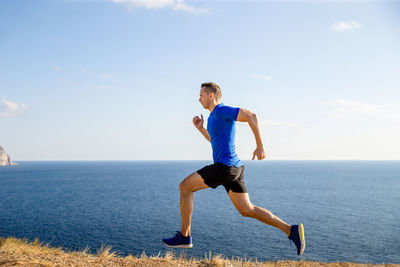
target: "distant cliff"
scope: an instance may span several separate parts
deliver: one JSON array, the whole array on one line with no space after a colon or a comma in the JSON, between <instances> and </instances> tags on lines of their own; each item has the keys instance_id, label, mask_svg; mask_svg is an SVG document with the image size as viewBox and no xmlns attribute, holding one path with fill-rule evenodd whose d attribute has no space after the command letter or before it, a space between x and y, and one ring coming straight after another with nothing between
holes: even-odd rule
<instances>
[{"instance_id":1,"label":"distant cliff","mask_svg":"<svg viewBox=\"0 0 400 267\"><path fill-rule=\"evenodd\" d=\"M11 159L4 149L4 148L0 146L0 166L15 165L17 164L15 162L14 164L11 160Z\"/></svg>"}]
</instances>

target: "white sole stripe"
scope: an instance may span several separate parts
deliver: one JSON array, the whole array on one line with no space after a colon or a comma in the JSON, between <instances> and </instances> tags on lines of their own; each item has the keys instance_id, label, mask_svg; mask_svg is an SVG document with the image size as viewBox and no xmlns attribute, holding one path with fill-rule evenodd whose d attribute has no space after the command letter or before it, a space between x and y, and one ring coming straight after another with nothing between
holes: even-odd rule
<instances>
[{"instance_id":1,"label":"white sole stripe","mask_svg":"<svg viewBox=\"0 0 400 267\"><path fill-rule=\"evenodd\" d=\"M181 245L172 246L165 243L164 243L167 247L176 248L192 248L193 246L193 244Z\"/></svg>"},{"instance_id":2,"label":"white sole stripe","mask_svg":"<svg viewBox=\"0 0 400 267\"><path fill-rule=\"evenodd\" d=\"M300 251L300 255L303 254L303 253L305 249L306 244L305 241L305 236L303 232L304 232L304 227L301 223L298 228L299 229L298 234L299 234L299 238L301 245ZM303 238L304 235L304 240Z\"/></svg>"}]
</instances>

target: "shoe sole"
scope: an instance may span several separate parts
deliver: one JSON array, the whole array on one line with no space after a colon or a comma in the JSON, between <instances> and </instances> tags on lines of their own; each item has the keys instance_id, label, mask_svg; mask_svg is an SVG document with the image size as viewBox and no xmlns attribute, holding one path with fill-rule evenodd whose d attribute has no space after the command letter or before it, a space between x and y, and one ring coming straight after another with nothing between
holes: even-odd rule
<instances>
[{"instance_id":1,"label":"shoe sole","mask_svg":"<svg viewBox=\"0 0 400 267\"><path fill-rule=\"evenodd\" d=\"M299 238L301 245L301 246L300 250L299 255L302 255L305 249L306 245L304 232L304 228L303 224L300 224L298 228Z\"/></svg>"},{"instance_id":2,"label":"shoe sole","mask_svg":"<svg viewBox=\"0 0 400 267\"><path fill-rule=\"evenodd\" d=\"M192 248L193 246L193 244L179 245L174 245L176 246L169 245L163 242L165 246L173 248Z\"/></svg>"}]
</instances>

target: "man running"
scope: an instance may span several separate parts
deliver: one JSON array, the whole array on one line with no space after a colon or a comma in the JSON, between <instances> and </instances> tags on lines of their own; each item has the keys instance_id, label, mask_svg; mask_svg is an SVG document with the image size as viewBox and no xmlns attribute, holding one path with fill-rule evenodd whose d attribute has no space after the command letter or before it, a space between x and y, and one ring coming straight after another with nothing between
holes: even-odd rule
<instances>
[{"instance_id":1,"label":"man running","mask_svg":"<svg viewBox=\"0 0 400 267\"><path fill-rule=\"evenodd\" d=\"M283 231L296 246L298 256L304 252L305 246L304 228L302 224L296 225L289 225L266 209L253 205L250 200L244 181L244 165L238 157L235 151L235 121L243 122L247 122L254 134L257 146L253 153L253 161L256 156L258 160L263 160L266 156L263 146L262 138L258 121L256 114L244 108L236 108L224 105L221 101L222 94L220 88L217 84L210 82L201 84L200 96L199 101L205 109L209 109L210 113L207 123L207 130L203 126L204 121L202 113L201 118L197 116L193 118L193 124L212 145L214 164L206 166L186 177L179 185L180 193L180 206L182 223L181 228L173 238L163 238L164 244L170 247L185 248L191 248L193 245L190 233L191 227L191 220L193 208L193 192L210 187L214 189L220 185L224 186L233 204L242 216L254 218L264 223L275 227Z\"/></svg>"}]
</instances>

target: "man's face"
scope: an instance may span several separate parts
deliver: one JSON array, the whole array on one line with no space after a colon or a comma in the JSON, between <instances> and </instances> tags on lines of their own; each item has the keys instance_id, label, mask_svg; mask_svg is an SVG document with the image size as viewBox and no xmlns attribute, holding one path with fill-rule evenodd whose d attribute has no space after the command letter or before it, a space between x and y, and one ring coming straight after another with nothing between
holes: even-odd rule
<instances>
[{"instance_id":1,"label":"man's face","mask_svg":"<svg viewBox=\"0 0 400 267\"><path fill-rule=\"evenodd\" d=\"M204 89L204 87L202 87L200 91L200 94L199 101L205 109L208 109L209 106L211 101L210 97Z\"/></svg>"}]
</instances>

